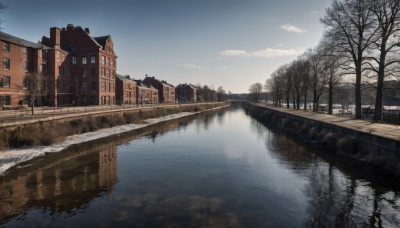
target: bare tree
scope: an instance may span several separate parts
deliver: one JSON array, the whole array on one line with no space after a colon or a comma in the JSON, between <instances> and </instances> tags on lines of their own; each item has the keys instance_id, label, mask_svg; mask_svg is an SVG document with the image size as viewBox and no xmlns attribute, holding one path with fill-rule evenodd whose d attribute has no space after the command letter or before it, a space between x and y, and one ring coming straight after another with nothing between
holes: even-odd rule
<instances>
[{"instance_id":1,"label":"bare tree","mask_svg":"<svg viewBox=\"0 0 400 228\"><path fill-rule=\"evenodd\" d=\"M263 87L261 83L256 83L252 84L249 88L249 100L254 102L258 102L260 98L262 93Z\"/></svg>"},{"instance_id":2,"label":"bare tree","mask_svg":"<svg viewBox=\"0 0 400 228\"><path fill-rule=\"evenodd\" d=\"M398 56L400 29L400 0L375 0L370 2L369 6L375 17L377 22L376 25L377 26L376 39L373 40L372 45L373 49L368 57L369 62L366 63L370 66L367 68L375 72L377 76L376 94L375 107L374 120L381 120L382 116L383 101L384 81L386 77L393 75L392 72L388 72L388 69L399 64Z\"/></svg>"},{"instance_id":3,"label":"bare tree","mask_svg":"<svg viewBox=\"0 0 400 228\"><path fill-rule=\"evenodd\" d=\"M217 97L218 101L224 101L226 98L226 93L222 86L219 86L217 90Z\"/></svg>"},{"instance_id":4,"label":"bare tree","mask_svg":"<svg viewBox=\"0 0 400 228\"><path fill-rule=\"evenodd\" d=\"M46 87L43 83L42 76L41 74L35 73L28 73L25 78L25 87L26 87L25 91L28 98L29 99L29 103L31 107L31 114L34 115L34 111L35 101L39 98L47 94Z\"/></svg>"},{"instance_id":5,"label":"bare tree","mask_svg":"<svg viewBox=\"0 0 400 228\"><path fill-rule=\"evenodd\" d=\"M328 82L328 78L326 73L324 70L324 64L323 59L324 55L322 47L318 47L313 49L309 49L306 53L310 67L310 74L308 78L308 83L313 96L313 110L314 112L318 112L318 108L321 95L325 92L326 86Z\"/></svg>"},{"instance_id":6,"label":"bare tree","mask_svg":"<svg viewBox=\"0 0 400 228\"><path fill-rule=\"evenodd\" d=\"M348 60L345 68L355 75L356 80L355 89L355 100L356 108L355 119L362 119L361 106L361 80L363 67L363 63L365 60L365 53L371 45L376 33L375 19L373 13L368 5L369 0L333 0L332 5L326 11L325 17L321 19L322 23L326 25L329 29L327 35L329 44L333 45L340 50L341 54L345 54Z\"/></svg>"}]
</instances>

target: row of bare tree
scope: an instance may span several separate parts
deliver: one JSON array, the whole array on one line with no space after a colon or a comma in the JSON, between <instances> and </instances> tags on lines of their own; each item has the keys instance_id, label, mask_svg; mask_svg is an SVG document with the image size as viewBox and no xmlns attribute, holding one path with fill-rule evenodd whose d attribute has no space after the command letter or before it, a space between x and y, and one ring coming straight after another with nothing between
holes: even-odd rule
<instances>
[{"instance_id":1,"label":"row of bare tree","mask_svg":"<svg viewBox=\"0 0 400 228\"><path fill-rule=\"evenodd\" d=\"M280 105L285 100L287 107L291 102L295 108L299 109L301 100L307 104L307 97L312 94L313 111L317 111L322 93L328 93L329 113L332 113L332 100L334 88L342 82L354 82L355 104L355 119L362 119L361 109L362 101L361 91L363 82L374 85L376 92L374 120L382 120L384 81L391 78L399 76L400 26L400 0L333 0L331 6L327 8L325 16L320 21L327 27L323 37L317 46L308 50L291 63L281 66L273 72L270 78L266 81L265 88L271 94L276 105Z\"/></svg>"}]
</instances>

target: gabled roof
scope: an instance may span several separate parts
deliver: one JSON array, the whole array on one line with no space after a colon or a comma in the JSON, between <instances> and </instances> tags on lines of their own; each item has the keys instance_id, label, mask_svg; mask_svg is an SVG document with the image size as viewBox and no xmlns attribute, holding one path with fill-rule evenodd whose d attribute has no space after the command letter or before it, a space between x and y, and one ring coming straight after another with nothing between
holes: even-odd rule
<instances>
[{"instance_id":1,"label":"gabled roof","mask_svg":"<svg viewBox=\"0 0 400 228\"><path fill-rule=\"evenodd\" d=\"M42 47L43 47L43 45L39 43L34 43L17 37L1 32L0 33L0 40L1 40L18 45L20 46L33 48L38 49Z\"/></svg>"},{"instance_id":2,"label":"gabled roof","mask_svg":"<svg viewBox=\"0 0 400 228\"><path fill-rule=\"evenodd\" d=\"M94 40L104 48L107 40L110 38L110 35L105 35L107 36L93 37Z\"/></svg>"}]
</instances>

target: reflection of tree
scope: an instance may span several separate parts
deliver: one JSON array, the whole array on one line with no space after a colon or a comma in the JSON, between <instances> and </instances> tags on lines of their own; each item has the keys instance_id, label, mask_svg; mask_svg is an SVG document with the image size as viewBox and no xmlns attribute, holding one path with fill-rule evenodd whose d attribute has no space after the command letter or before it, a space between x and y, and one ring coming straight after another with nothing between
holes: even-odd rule
<instances>
[{"instance_id":1,"label":"reflection of tree","mask_svg":"<svg viewBox=\"0 0 400 228\"><path fill-rule=\"evenodd\" d=\"M400 211L399 186L387 183L395 183L393 179L383 177L363 164L347 159L341 158L336 155L331 155L323 151L320 152L287 135L267 129L263 125L256 121L252 121L251 125L254 133L260 137L264 138L266 147L272 156L277 159L280 164L284 165L292 171L308 178L308 182L304 190L305 194L309 199L307 210L308 217L304 222L303 226L310 227L399 227L400 223Z\"/></svg>"}]
</instances>

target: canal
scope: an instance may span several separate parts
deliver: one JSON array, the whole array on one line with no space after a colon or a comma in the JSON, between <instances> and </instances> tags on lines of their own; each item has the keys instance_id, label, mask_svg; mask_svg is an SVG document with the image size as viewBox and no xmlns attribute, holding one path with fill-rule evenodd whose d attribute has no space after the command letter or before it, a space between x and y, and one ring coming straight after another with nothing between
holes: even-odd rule
<instances>
[{"instance_id":1,"label":"canal","mask_svg":"<svg viewBox=\"0 0 400 228\"><path fill-rule=\"evenodd\" d=\"M73 147L59 153L47 155L28 162L18 169L12 169L0 178L0 226L5 227L367 227L400 227L400 191L398 180L379 173L373 168L358 162L328 153L321 148L311 147L294 138L276 130L269 129L245 114L241 107L230 107L163 123L138 131Z\"/></svg>"}]
</instances>

